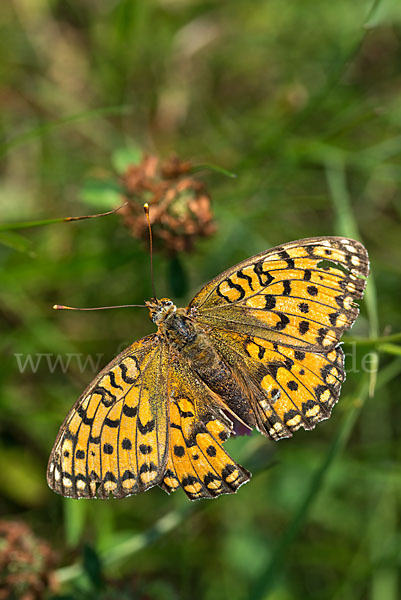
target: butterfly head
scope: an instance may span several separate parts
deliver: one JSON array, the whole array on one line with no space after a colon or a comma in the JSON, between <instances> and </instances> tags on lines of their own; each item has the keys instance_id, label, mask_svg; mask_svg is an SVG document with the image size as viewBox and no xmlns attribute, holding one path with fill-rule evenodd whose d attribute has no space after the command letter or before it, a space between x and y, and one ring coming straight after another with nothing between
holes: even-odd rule
<instances>
[{"instance_id":1,"label":"butterfly head","mask_svg":"<svg viewBox=\"0 0 401 600\"><path fill-rule=\"evenodd\" d=\"M164 321L169 315L175 313L177 309L173 302L167 298L157 299L153 298L150 300L145 302L145 303L149 310L149 316L152 321L157 325Z\"/></svg>"}]
</instances>

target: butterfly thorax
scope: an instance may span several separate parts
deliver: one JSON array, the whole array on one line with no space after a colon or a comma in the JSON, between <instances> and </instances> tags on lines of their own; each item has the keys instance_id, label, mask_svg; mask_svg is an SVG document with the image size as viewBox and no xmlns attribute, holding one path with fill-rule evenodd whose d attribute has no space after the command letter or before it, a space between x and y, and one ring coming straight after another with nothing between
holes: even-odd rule
<instances>
[{"instance_id":1,"label":"butterfly thorax","mask_svg":"<svg viewBox=\"0 0 401 600\"><path fill-rule=\"evenodd\" d=\"M149 314L150 318L158 327L158 334L168 342L171 347L179 351L183 350L188 344L193 344L198 337L198 332L195 324L188 315L186 309L181 308L177 308L171 300L167 298L161 299L152 299L145 304L149 309Z\"/></svg>"}]
</instances>

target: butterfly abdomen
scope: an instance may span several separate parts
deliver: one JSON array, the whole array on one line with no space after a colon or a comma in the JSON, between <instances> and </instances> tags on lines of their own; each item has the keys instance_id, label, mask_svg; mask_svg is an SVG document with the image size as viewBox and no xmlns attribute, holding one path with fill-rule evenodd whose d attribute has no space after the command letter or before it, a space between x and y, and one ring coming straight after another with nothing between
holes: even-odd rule
<instances>
[{"instance_id":1,"label":"butterfly abdomen","mask_svg":"<svg viewBox=\"0 0 401 600\"><path fill-rule=\"evenodd\" d=\"M249 400L244 387L232 370L211 345L205 334L205 338L202 342L203 347L197 355L193 357L192 364L193 369L210 390L217 394L235 415L246 424L252 428L255 424L255 420L249 408Z\"/></svg>"}]
</instances>

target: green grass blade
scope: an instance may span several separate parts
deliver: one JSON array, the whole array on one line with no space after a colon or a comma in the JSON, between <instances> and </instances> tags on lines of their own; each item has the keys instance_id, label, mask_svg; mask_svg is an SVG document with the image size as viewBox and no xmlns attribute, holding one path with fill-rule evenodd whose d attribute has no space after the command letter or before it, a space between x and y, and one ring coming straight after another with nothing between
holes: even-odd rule
<instances>
[{"instance_id":1,"label":"green grass blade","mask_svg":"<svg viewBox=\"0 0 401 600\"><path fill-rule=\"evenodd\" d=\"M194 505L188 503L179 509L172 510L157 521L154 526L145 532L134 535L130 538L111 547L106 552L100 553L100 559L105 569L112 569L120 564L137 552L143 549L171 531L179 525L194 509ZM82 576L84 573L83 567L81 563L78 563L62 568L56 571L56 575L57 581L63 584L70 582Z\"/></svg>"},{"instance_id":2,"label":"green grass blade","mask_svg":"<svg viewBox=\"0 0 401 600\"><path fill-rule=\"evenodd\" d=\"M98 218L111 215L117 212L121 209L124 204L104 213L93 214L91 215L86 215L75 217L63 217L51 219L26 222L13 223L0 225L0 231L7 231L15 229L24 229L58 223L68 222L72 222L81 221L94 218ZM117 195L115 199L118 199Z\"/></svg>"},{"instance_id":3,"label":"green grass blade","mask_svg":"<svg viewBox=\"0 0 401 600\"><path fill-rule=\"evenodd\" d=\"M20 235L13 232L4 231L0 233L0 244L26 254L32 257L34 254L32 250L32 242L25 237Z\"/></svg>"},{"instance_id":4,"label":"green grass blade","mask_svg":"<svg viewBox=\"0 0 401 600\"><path fill-rule=\"evenodd\" d=\"M58 218L39 220L26 222L21 222L2 224L0 226L0 231L10 231L15 230L32 228L59 223L66 222L66 218L62 217Z\"/></svg>"},{"instance_id":5,"label":"green grass blade","mask_svg":"<svg viewBox=\"0 0 401 600\"><path fill-rule=\"evenodd\" d=\"M398 346L394 344L386 343L387 344L382 344L378 346L378 351L381 352L393 355L400 356L401 356L401 346Z\"/></svg>"},{"instance_id":6,"label":"green grass blade","mask_svg":"<svg viewBox=\"0 0 401 600\"><path fill-rule=\"evenodd\" d=\"M66 541L69 547L73 548L77 546L81 538L85 524L88 506L87 502L68 498L63 499L64 517L64 522Z\"/></svg>"},{"instance_id":7,"label":"green grass blade","mask_svg":"<svg viewBox=\"0 0 401 600\"><path fill-rule=\"evenodd\" d=\"M348 337L344 339L344 343L349 344L355 343L358 347L362 346L373 346L388 343L396 342L401 341L401 332L396 333L386 336L372 337L366 338L352 337Z\"/></svg>"},{"instance_id":8,"label":"green grass blade","mask_svg":"<svg viewBox=\"0 0 401 600\"><path fill-rule=\"evenodd\" d=\"M360 238L357 224L353 214L346 179L345 165L340 157L330 159L326 164L326 172L328 185L336 216L337 229L340 235L342 235L353 238ZM365 295L365 299L368 315L370 336L378 337L379 333L379 323L377 293L373 274L371 273L369 278ZM376 384L379 363L379 357L378 353L374 353L372 363L373 363L370 375L370 396L373 397Z\"/></svg>"},{"instance_id":9,"label":"green grass blade","mask_svg":"<svg viewBox=\"0 0 401 600\"><path fill-rule=\"evenodd\" d=\"M210 170L220 174L222 174L228 177L233 178L237 178L237 174L234 173L220 166L212 164L213 163L201 163L203 164L194 165L191 170L192 171L194 172L206 170Z\"/></svg>"},{"instance_id":10,"label":"green grass blade","mask_svg":"<svg viewBox=\"0 0 401 600\"><path fill-rule=\"evenodd\" d=\"M132 106L128 105L119 105L115 106L105 107L94 109L84 111L70 115L61 118L33 128L28 131L17 135L0 145L0 157L1 157L27 142L42 136L62 126L77 122L115 114L129 114L132 110Z\"/></svg>"}]
</instances>

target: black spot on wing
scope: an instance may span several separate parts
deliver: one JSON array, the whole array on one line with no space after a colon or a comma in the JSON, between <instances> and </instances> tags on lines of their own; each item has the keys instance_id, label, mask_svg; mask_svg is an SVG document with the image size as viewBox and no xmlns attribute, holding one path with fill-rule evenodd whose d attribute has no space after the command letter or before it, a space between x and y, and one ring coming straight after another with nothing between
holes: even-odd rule
<instances>
[{"instance_id":1,"label":"black spot on wing","mask_svg":"<svg viewBox=\"0 0 401 600\"><path fill-rule=\"evenodd\" d=\"M245 279L248 283L249 287L253 292L253 282L252 278L248 275L243 273L242 269L241 271L240 269L236 274L238 278L240 278Z\"/></svg>"},{"instance_id":2,"label":"black spot on wing","mask_svg":"<svg viewBox=\"0 0 401 600\"><path fill-rule=\"evenodd\" d=\"M72 433L68 425L64 433L64 438L75 443L77 439L77 434Z\"/></svg>"},{"instance_id":3,"label":"black spot on wing","mask_svg":"<svg viewBox=\"0 0 401 600\"><path fill-rule=\"evenodd\" d=\"M132 418L136 417L137 413L137 407L131 407L125 404L123 407L122 411L125 416Z\"/></svg>"},{"instance_id":4,"label":"black spot on wing","mask_svg":"<svg viewBox=\"0 0 401 600\"><path fill-rule=\"evenodd\" d=\"M109 455L113 454L113 452L114 450L112 445L108 443L105 443L103 447L103 451L104 453Z\"/></svg>"},{"instance_id":5,"label":"black spot on wing","mask_svg":"<svg viewBox=\"0 0 401 600\"><path fill-rule=\"evenodd\" d=\"M269 374L275 379L276 379L278 369L282 367L283 365L283 363L279 361L272 361L272 362L266 365L266 369Z\"/></svg>"},{"instance_id":6,"label":"black spot on wing","mask_svg":"<svg viewBox=\"0 0 401 600\"><path fill-rule=\"evenodd\" d=\"M153 419L149 421L145 424L143 425L141 422L139 418L138 417L137 424L138 428L141 434L143 435L149 433L153 431L155 427L155 420Z\"/></svg>"},{"instance_id":7,"label":"black spot on wing","mask_svg":"<svg viewBox=\"0 0 401 600\"><path fill-rule=\"evenodd\" d=\"M131 478L134 482L136 478L133 472L129 470L125 470L122 476L122 481L131 480Z\"/></svg>"},{"instance_id":8,"label":"black spot on wing","mask_svg":"<svg viewBox=\"0 0 401 600\"><path fill-rule=\"evenodd\" d=\"M276 300L275 296L268 294L266 294L265 297L265 309L269 310L273 310L275 308L276 304Z\"/></svg>"},{"instance_id":9,"label":"black spot on wing","mask_svg":"<svg viewBox=\"0 0 401 600\"><path fill-rule=\"evenodd\" d=\"M122 386L116 383L115 374L113 371L111 371L107 374L109 375L110 382L113 387L117 389L123 390Z\"/></svg>"},{"instance_id":10,"label":"black spot on wing","mask_svg":"<svg viewBox=\"0 0 401 600\"><path fill-rule=\"evenodd\" d=\"M308 331L310 326L308 321L301 321L299 324L299 330L302 335L306 334Z\"/></svg>"},{"instance_id":11,"label":"black spot on wing","mask_svg":"<svg viewBox=\"0 0 401 600\"><path fill-rule=\"evenodd\" d=\"M335 326L338 318L340 314L339 312L329 313L329 318L331 325Z\"/></svg>"},{"instance_id":12,"label":"black spot on wing","mask_svg":"<svg viewBox=\"0 0 401 600\"><path fill-rule=\"evenodd\" d=\"M91 418L87 417L87 414L85 409L84 409L81 404L77 409L77 412L82 421L85 425L92 426L93 422L93 418Z\"/></svg>"},{"instance_id":13,"label":"black spot on wing","mask_svg":"<svg viewBox=\"0 0 401 600\"><path fill-rule=\"evenodd\" d=\"M217 456L216 455L216 448L212 445L211 445L207 447L206 451L208 455L208 456L213 457Z\"/></svg>"},{"instance_id":14,"label":"black spot on wing","mask_svg":"<svg viewBox=\"0 0 401 600\"><path fill-rule=\"evenodd\" d=\"M140 468L139 473L142 474L149 472L157 472L158 469L156 465L152 462L148 463L144 463Z\"/></svg>"},{"instance_id":15,"label":"black spot on wing","mask_svg":"<svg viewBox=\"0 0 401 600\"><path fill-rule=\"evenodd\" d=\"M110 407L115 403L117 399L115 395L108 390L99 385L93 390L92 394L98 394L101 396L101 400L102 404L106 407Z\"/></svg>"},{"instance_id":16,"label":"black spot on wing","mask_svg":"<svg viewBox=\"0 0 401 600\"><path fill-rule=\"evenodd\" d=\"M289 324L290 320L284 313L277 313L280 318L280 321L275 324L274 329L279 330L279 331L285 329L285 327Z\"/></svg>"},{"instance_id":17,"label":"black spot on wing","mask_svg":"<svg viewBox=\"0 0 401 600\"><path fill-rule=\"evenodd\" d=\"M132 446L132 443L130 439L126 438L124 438L122 442L122 448L125 450L131 450Z\"/></svg>"},{"instance_id":18,"label":"black spot on wing","mask_svg":"<svg viewBox=\"0 0 401 600\"><path fill-rule=\"evenodd\" d=\"M264 287L268 286L272 282L274 278L270 273L263 271L263 261L259 261L255 263L254 267L254 271L256 274L259 280L260 285Z\"/></svg>"},{"instance_id":19,"label":"black spot on wing","mask_svg":"<svg viewBox=\"0 0 401 600\"><path fill-rule=\"evenodd\" d=\"M135 362L137 370L137 375L134 377L130 377L128 374L128 370L127 366L123 363L122 363L118 365L120 369L121 373L121 376L124 382L128 384L134 384L138 377L140 373L140 371L138 361L135 356L130 356L129 358L131 359Z\"/></svg>"},{"instance_id":20,"label":"black spot on wing","mask_svg":"<svg viewBox=\"0 0 401 600\"><path fill-rule=\"evenodd\" d=\"M182 479L181 485L185 488L186 487L191 486L196 483L200 483L198 478L194 476L190 475L188 475Z\"/></svg>"},{"instance_id":21,"label":"black spot on wing","mask_svg":"<svg viewBox=\"0 0 401 600\"><path fill-rule=\"evenodd\" d=\"M174 455L178 457L183 457L185 453L185 450L184 446L175 444L173 449Z\"/></svg>"},{"instance_id":22,"label":"black spot on wing","mask_svg":"<svg viewBox=\"0 0 401 600\"><path fill-rule=\"evenodd\" d=\"M120 423L120 419L112 419L108 417L106 417L104 423L106 425L111 428L116 428L118 427Z\"/></svg>"}]
</instances>

